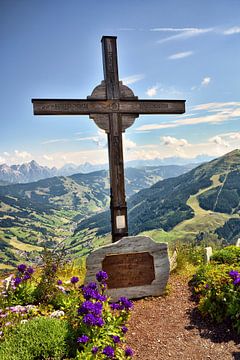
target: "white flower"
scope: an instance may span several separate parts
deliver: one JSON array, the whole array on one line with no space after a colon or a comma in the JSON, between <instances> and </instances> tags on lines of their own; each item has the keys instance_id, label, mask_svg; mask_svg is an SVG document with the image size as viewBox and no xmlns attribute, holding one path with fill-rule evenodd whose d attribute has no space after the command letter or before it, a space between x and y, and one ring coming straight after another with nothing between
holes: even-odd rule
<instances>
[{"instance_id":1,"label":"white flower","mask_svg":"<svg viewBox=\"0 0 240 360\"><path fill-rule=\"evenodd\" d=\"M53 313L51 313L50 317L53 318L58 318L65 315L64 311L58 310L54 311Z\"/></svg>"}]
</instances>

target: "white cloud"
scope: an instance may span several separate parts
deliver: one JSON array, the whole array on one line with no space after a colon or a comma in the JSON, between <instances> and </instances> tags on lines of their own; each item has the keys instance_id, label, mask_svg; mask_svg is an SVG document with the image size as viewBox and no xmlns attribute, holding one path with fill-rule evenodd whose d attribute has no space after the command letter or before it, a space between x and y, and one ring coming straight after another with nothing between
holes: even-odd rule
<instances>
[{"instance_id":1,"label":"white cloud","mask_svg":"<svg viewBox=\"0 0 240 360\"><path fill-rule=\"evenodd\" d=\"M41 143L41 144L45 145L46 144L57 143L61 143L66 142L69 140L67 139L49 139L51 140L47 140Z\"/></svg>"},{"instance_id":2,"label":"white cloud","mask_svg":"<svg viewBox=\"0 0 240 360\"><path fill-rule=\"evenodd\" d=\"M149 88L148 89L146 92L147 96L152 97L157 95L157 92L159 88L160 87L156 85L154 86L153 86Z\"/></svg>"},{"instance_id":3,"label":"white cloud","mask_svg":"<svg viewBox=\"0 0 240 360\"><path fill-rule=\"evenodd\" d=\"M186 39L208 33L213 31L215 29L211 28L154 28L156 29L151 29L151 31L168 32L178 33L162 39L161 39L156 42L160 43L163 43L168 41L177 40Z\"/></svg>"},{"instance_id":4,"label":"white cloud","mask_svg":"<svg viewBox=\"0 0 240 360\"><path fill-rule=\"evenodd\" d=\"M153 145L139 146L136 147L127 153L125 157L125 161L134 160L138 160L142 159L149 160L160 158L162 159L175 156L187 159L192 159L198 156L203 155L212 157L216 157L221 156L226 153L240 147L240 143L239 139L231 139L231 137L234 133L228 134L218 134L208 139L204 142L200 143L190 143L184 139L178 139L170 136L166 136L161 138L162 141L158 144Z\"/></svg>"},{"instance_id":5,"label":"white cloud","mask_svg":"<svg viewBox=\"0 0 240 360\"><path fill-rule=\"evenodd\" d=\"M216 124L227 121L233 120L238 117L240 117L240 103L236 102L232 102L226 103L214 103L202 104L194 107L194 110L206 110L210 111L206 114L202 115L188 118L179 119L168 123L152 124L143 125L135 129L138 131L150 131L160 129L173 128L181 126L201 124L202 123L209 123ZM213 115L211 112L213 108L217 108Z\"/></svg>"},{"instance_id":6,"label":"white cloud","mask_svg":"<svg viewBox=\"0 0 240 360\"><path fill-rule=\"evenodd\" d=\"M32 158L32 155L26 151L23 151L15 150L14 153L16 157L24 160L28 160Z\"/></svg>"},{"instance_id":7,"label":"white cloud","mask_svg":"<svg viewBox=\"0 0 240 360\"><path fill-rule=\"evenodd\" d=\"M218 111L224 109L226 107L240 107L240 102L211 102L213 103L208 103L197 105L192 108L194 110L210 110L216 110Z\"/></svg>"},{"instance_id":8,"label":"white cloud","mask_svg":"<svg viewBox=\"0 0 240 360\"><path fill-rule=\"evenodd\" d=\"M6 152L3 152L4 155L8 157L11 155L9 153L5 151Z\"/></svg>"},{"instance_id":9,"label":"white cloud","mask_svg":"<svg viewBox=\"0 0 240 360\"><path fill-rule=\"evenodd\" d=\"M0 156L0 164L3 163L5 163L5 158L4 158Z\"/></svg>"},{"instance_id":10,"label":"white cloud","mask_svg":"<svg viewBox=\"0 0 240 360\"><path fill-rule=\"evenodd\" d=\"M123 145L124 151L127 151L136 147L137 146L136 143L131 140L127 138L125 134L123 134Z\"/></svg>"},{"instance_id":11,"label":"white cloud","mask_svg":"<svg viewBox=\"0 0 240 360\"><path fill-rule=\"evenodd\" d=\"M208 86L211 80L211 78L209 77L204 77L201 83L202 86Z\"/></svg>"},{"instance_id":12,"label":"white cloud","mask_svg":"<svg viewBox=\"0 0 240 360\"><path fill-rule=\"evenodd\" d=\"M53 161L53 157L51 156L49 156L45 154L43 155L43 159L49 161Z\"/></svg>"},{"instance_id":13,"label":"white cloud","mask_svg":"<svg viewBox=\"0 0 240 360\"><path fill-rule=\"evenodd\" d=\"M236 26L232 27L228 29L227 29L224 31L223 32L224 35L231 35L240 33L240 26Z\"/></svg>"},{"instance_id":14,"label":"white cloud","mask_svg":"<svg viewBox=\"0 0 240 360\"><path fill-rule=\"evenodd\" d=\"M161 137L161 138L163 145L168 146L179 146L181 147L186 146L188 145L188 141L185 139L178 139L174 137L168 136L165 136Z\"/></svg>"},{"instance_id":15,"label":"white cloud","mask_svg":"<svg viewBox=\"0 0 240 360\"><path fill-rule=\"evenodd\" d=\"M222 145L226 147L229 147L229 145L221 136L217 135L209 139L209 141L217 145Z\"/></svg>"},{"instance_id":16,"label":"white cloud","mask_svg":"<svg viewBox=\"0 0 240 360\"><path fill-rule=\"evenodd\" d=\"M229 135L230 139L235 140L240 140L240 132L236 132L238 133L233 133Z\"/></svg>"},{"instance_id":17,"label":"white cloud","mask_svg":"<svg viewBox=\"0 0 240 360\"><path fill-rule=\"evenodd\" d=\"M168 59L172 60L185 58L190 56L193 55L193 51L187 51L185 52L180 52L169 56Z\"/></svg>"},{"instance_id":18,"label":"white cloud","mask_svg":"<svg viewBox=\"0 0 240 360\"><path fill-rule=\"evenodd\" d=\"M200 143L192 143L183 138L176 138L172 136L162 136L158 144L138 145L123 134L124 160L125 161L146 159L144 160L150 160L158 158L166 158L176 156L188 159L192 159L198 156L203 155L217 157L222 155L237 148L240 148L240 132L231 132L227 133L216 134L205 141ZM87 150L72 152L64 152L46 153L43 155L37 155L33 157L37 162L44 165L60 167L67 163L80 164L87 162L94 164L104 164L108 163L108 152L106 148L98 148L100 149ZM16 163L16 158L10 158L12 163ZM0 158L0 163L4 160L1 156Z\"/></svg>"},{"instance_id":19,"label":"white cloud","mask_svg":"<svg viewBox=\"0 0 240 360\"><path fill-rule=\"evenodd\" d=\"M135 83L143 79L144 79L145 75L143 74L136 74L134 75L133 75L126 77L122 79L123 84L127 85Z\"/></svg>"}]
</instances>

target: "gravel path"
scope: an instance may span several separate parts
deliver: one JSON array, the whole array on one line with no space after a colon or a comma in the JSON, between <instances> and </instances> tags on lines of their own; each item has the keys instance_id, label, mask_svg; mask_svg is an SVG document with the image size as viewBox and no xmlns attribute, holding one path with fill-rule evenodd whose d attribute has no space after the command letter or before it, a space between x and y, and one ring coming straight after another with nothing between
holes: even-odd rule
<instances>
[{"instance_id":1,"label":"gravel path","mask_svg":"<svg viewBox=\"0 0 240 360\"><path fill-rule=\"evenodd\" d=\"M127 338L127 342L135 351L134 359L149 360L166 360L170 359L199 360L229 360L231 359L240 360L240 336L237 336L226 324L215 326L208 322L202 319L197 310L195 304L191 299L191 294L188 285L188 278L177 275L171 275L170 284L170 294L164 297L148 298L134 301L134 308L129 325L129 330Z\"/></svg>"}]
</instances>

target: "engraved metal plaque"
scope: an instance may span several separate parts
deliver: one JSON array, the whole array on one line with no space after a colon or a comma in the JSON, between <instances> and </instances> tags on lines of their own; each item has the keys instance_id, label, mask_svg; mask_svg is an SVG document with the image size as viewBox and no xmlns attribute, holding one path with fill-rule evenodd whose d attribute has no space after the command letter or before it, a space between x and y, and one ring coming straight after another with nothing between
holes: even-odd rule
<instances>
[{"instance_id":1,"label":"engraved metal plaque","mask_svg":"<svg viewBox=\"0 0 240 360\"><path fill-rule=\"evenodd\" d=\"M140 253L128 253L122 254L106 255L102 263L102 269L107 272L108 276L107 284L109 289L148 285L150 285L155 278L154 264L154 260L152 255L147 252L142 252Z\"/></svg>"}]
</instances>

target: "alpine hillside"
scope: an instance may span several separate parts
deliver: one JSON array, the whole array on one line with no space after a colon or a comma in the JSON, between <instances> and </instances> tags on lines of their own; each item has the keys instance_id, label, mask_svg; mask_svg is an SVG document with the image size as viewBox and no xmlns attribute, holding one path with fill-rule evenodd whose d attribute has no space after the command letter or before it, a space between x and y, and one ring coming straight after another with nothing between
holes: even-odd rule
<instances>
[{"instance_id":1,"label":"alpine hillside","mask_svg":"<svg viewBox=\"0 0 240 360\"><path fill-rule=\"evenodd\" d=\"M174 239L185 240L199 240L203 239L207 240L216 240L219 238L230 243L235 241L240 234L240 150L235 150L219 158L199 166L186 173L174 178L167 179L160 181L148 188L142 190L130 197L128 201L128 212L129 234L136 234L145 232L157 240L166 241ZM110 231L109 220L109 212L104 212L81 221L76 231L80 233L85 229L92 231L94 230L97 236L102 236Z\"/></svg>"}]
</instances>

